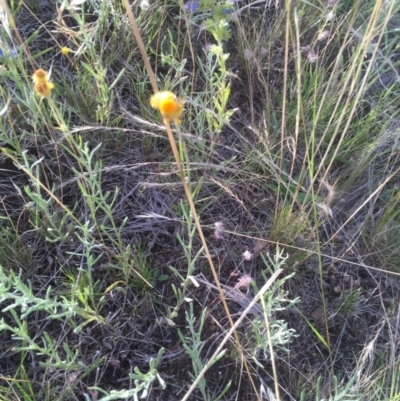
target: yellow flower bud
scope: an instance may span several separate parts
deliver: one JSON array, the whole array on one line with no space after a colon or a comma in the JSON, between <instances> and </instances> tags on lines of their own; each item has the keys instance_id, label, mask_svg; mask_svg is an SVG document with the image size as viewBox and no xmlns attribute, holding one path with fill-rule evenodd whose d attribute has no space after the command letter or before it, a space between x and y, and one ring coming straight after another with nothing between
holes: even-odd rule
<instances>
[{"instance_id":1,"label":"yellow flower bud","mask_svg":"<svg viewBox=\"0 0 400 401\"><path fill-rule=\"evenodd\" d=\"M64 47L61 48L61 53L64 55L68 55L68 53L72 51L70 48L64 46Z\"/></svg>"}]
</instances>

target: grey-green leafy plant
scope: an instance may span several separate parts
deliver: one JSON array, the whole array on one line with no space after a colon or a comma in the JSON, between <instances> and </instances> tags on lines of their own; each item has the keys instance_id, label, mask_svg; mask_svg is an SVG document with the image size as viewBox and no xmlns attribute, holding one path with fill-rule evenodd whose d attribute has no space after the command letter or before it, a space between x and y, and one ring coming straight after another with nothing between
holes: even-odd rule
<instances>
[{"instance_id":1,"label":"grey-green leafy plant","mask_svg":"<svg viewBox=\"0 0 400 401\"><path fill-rule=\"evenodd\" d=\"M185 278L177 269L172 266L169 266L170 270L176 275L181 282L183 288L176 287L173 283L172 286L176 299L176 305L174 308L170 308L170 312L167 321L173 324L172 319L176 318L182 305L186 300L186 294L190 285L194 285L198 286L198 284L193 276L196 268L196 263L202 254L203 252L203 246L196 252L194 256L192 254L194 241L196 233L196 227L193 221L193 217L188 207L181 201L180 207L187 230L187 242L178 234L178 239L184 252L187 262L188 267Z\"/></svg>"},{"instance_id":2,"label":"grey-green leafy plant","mask_svg":"<svg viewBox=\"0 0 400 401\"><path fill-rule=\"evenodd\" d=\"M82 307L72 296L71 300L65 296L57 296L49 285L41 297L34 294L31 283L23 283L22 274L8 273L0 265L0 305L2 312L9 319L1 318L0 323L0 332L8 331L16 344L13 350L20 352L32 351L47 357L47 362L39 362L44 366L52 366L59 369L68 370L76 370L86 368L85 364L80 359L79 354L71 350L68 344L64 343L61 350L56 341L50 337L48 333L44 331L40 336L36 333L31 332L27 323L33 314L41 312L48 316L51 320L63 322L73 328L75 333L79 333L84 326L91 322L104 323L104 319L93 310L87 307Z\"/></svg>"},{"instance_id":3,"label":"grey-green leafy plant","mask_svg":"<svg viewBox=\"0 0 400 401\"><path fill-rule=\"evenodd\" d=\"M298 298L294 299L288 299L283 288L284 283L289 281L296 273L292 273L279 280L275 281L271 289L261 298L261 303L264 313L264 320L256 316L251 323L251 331L247 335L249 343L248 348L256 361L262 351L264 359L271 359L271 349L278 350L288 351L286 345L289 345L293 337L297 335L295 330L288 327L288 323L281 319L275 317L277 313L288 309L300 301ZM284 250L277 246L276 251L273 257L267 253L267 257L261 256L266 267L271 273L284 266L289 256L284 256ZM266 275L262 271L263 280L267 281ZM253 282L253 286L257 292L257 286Z\"/></svg>"},{"instance_id":4,"label":"grey-green leafy plant","mask_svg":"<svg viewBox=\"0 0 400 401\"><path fill-rule=\"evenodd\" d=\"M162 378L158 372L157 369L160 363L165 350L164 348L160 348L156 358L151 358L149 362L149 371L146 373L141 372L139 368L135 367L134 372L129 374L129 378L133 380L133 388L126 390L113 390L108 394L100 388L96 387L92 387L91 390L106 394L98 401L106 401L126 399L133 398L134 401L147 398L150 388L156 379L164 390L166 383ZM93 401L87 393L84 398L88 401Z\"/></svg>"},{"instance_id":5,"label":"grey-green leafy plant","mask_svg":"<svg viewBox=\"0 0 400 401\"><path fill-rule=\"evenodd\" d=\"M185 312L186 321L190 336L182 334L181 330L178 330L179 337L181 340L184 348L192 361L192 371L189 375L193 378L196 378L205 365L201 356L205 343L201 338L202 332L203 330L207 312L207 308L203 308L198 324L196 329L196 319L193 308L193 304L192 301L189 305L189 311ZM229 381L217 397L211 395L206 382L206 380L203 376L197 385L205 401L216 401L221 399L228 390L231 384ZM225 349L216 357L213 363L215 363L225 355Z\"/></svg>"}]
</instances>

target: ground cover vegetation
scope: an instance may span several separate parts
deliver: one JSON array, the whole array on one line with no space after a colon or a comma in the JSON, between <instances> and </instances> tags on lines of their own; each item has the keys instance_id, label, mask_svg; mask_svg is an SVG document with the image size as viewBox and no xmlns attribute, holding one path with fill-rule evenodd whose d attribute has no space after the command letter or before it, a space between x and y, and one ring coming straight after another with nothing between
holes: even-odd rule
<instances>
[{"instance_id":1,"label":"ground cover vegetation","mask_svg":"<svg viewBox=\"0 0 400 401\"><path fill-rule=\"evenodd\" d=\"M81 0L1 0L0 41L0 399L9 400L248 400L400 400L399 311L400 260L399 45L400 1L323 0L319 1L275 0L145 0L141 1Z\"/></svg>"}]
</instances>

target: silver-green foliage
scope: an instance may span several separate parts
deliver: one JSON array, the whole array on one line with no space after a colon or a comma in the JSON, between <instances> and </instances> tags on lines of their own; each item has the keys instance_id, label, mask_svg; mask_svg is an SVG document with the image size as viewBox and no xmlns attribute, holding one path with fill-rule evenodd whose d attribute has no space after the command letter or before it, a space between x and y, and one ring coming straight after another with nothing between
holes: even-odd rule
<instances>
[{"instance_id":1,"label":"silver-green foliage","mask_svg":"<svg viewBox=\"0 0 400 401\"><path fill-rule=\"evenodd\" d=\"M42 297L35 294L30 283L24 284L21 273L17 275L12 271L8 272L0 265L0 306L3 317L0 321L0 332L9 332L14 343L13 350L17 352L31 351L35 353L47 357L46 362L40 362L41 366L58 368L71 371L86 368L85 364L81 361L77 352L73 352L66 343L62 343L62 348L45 330L39 335L29 329L28 324L34 313L43 313L51 320L63 322L74 328L74 332L79 332L83 326L92 321L103 322L103 319L92 311L81 307L78 302L72 302L67 297L55 295L50 285Z\"/></svg>"}]
</instances>

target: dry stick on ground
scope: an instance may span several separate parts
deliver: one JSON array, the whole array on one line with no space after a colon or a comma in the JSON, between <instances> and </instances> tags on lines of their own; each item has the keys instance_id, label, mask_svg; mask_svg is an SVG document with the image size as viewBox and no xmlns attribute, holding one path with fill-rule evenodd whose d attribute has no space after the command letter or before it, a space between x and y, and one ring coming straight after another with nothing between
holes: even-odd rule
<instances>
[{"instance_id":1,"label":"dry stick on ground","mask_svg":"<svg viewBox=\"0 0 400 401\"><path fill-rule=\"evenodd\" d=\"M197 386L199 382L204 375L207 370L213 365L215 359L219 354L226 343L246 316L253 308L255 305L277 278L281 273L284 269L278 269L269 279L267 282L260 290L236 322L231 328L207 363L201 371L181 401L186 401L191 394Z\"/></svg>"},{"instance_id":2,"label":"dry stick on ground","mask_svg":"<svg viewBox=\"0 0 400 401\"><path fill-rule=\"evenodd\" d=\"M231 326L233 334L250 382L256 395L258 400L261 400L251 375L247 361L243 354L242 347L235 329L232 317L229 311L224 294L220 285L217 273L212 261L211 255L208 249L207 245L200 223L192 197L190 190L186 182L182 164L179 155L169 122L164 118L164 122L167 132L171 148L178 167L179 173L190 208L199 235L216 284L226 313ZM147 53L144 47L144 45L133 14L129 4L128 0L123 0L124 5L135 37L143 59L147 73L152 85L154 93L158 93L158 89L154 74L148 59Z\"/></svg>"}]
</instances>

